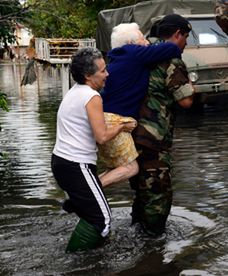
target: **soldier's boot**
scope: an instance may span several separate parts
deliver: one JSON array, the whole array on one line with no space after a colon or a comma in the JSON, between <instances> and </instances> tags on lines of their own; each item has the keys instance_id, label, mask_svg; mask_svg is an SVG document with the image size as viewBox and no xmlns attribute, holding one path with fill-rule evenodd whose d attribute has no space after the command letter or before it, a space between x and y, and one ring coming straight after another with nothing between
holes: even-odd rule
<instances>
[{"instance_id":1,"label":"soldier's boot","mask_svg":"<svg viewBox=\"0 0 228 276\"><path fill-rule=\"evenodd\" d=\"M145 233L149 234L148 235L156 237L162 235L165 231L167 216L162 215L160 214L156 214L158 215L153 214L148 218L141 221L140 223Z\"/></svg>"},{"instance_id":2,"label":"soldier's boot","mask_svg":"<svg viewBox=\"0 0 228 276\"><path fill-rule=\"evenodd\" d=\"M74 252L80 250L84 250L96 248L104 242L104 238L100 235L94 227L94 226L90 224L83 219L80 219L73 232L72 233L66 249L66 252Z\"/></svg>"}]
</instances>

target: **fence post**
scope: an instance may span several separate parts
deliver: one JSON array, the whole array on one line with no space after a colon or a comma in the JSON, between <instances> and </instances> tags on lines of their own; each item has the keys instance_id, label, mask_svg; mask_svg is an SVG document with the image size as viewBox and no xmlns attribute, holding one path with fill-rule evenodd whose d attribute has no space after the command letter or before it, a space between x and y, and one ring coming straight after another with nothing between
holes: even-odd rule
<instances>
[{"instance_id":1,"label":"fence post","mask_svg":"<svg viewBox=\"0 0 228 276\"><path fill-rule=\"evenodd\" d=\"M61 70L61 74L62 90L62 96L64 97L67 92L70 88L70 84L69 71L69 65L67 64L62 64Z\"/></svg>"}]
</instances>

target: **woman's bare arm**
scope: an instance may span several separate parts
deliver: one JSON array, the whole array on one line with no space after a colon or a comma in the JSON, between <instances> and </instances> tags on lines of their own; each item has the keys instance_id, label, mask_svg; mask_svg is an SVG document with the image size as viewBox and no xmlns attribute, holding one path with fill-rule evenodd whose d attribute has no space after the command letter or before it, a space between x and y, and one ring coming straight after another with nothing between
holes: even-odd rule
<instances>
[{"instance_id":1,"label":"woman's bare arm","mask_svg":"<svg viewBox=\"0 0 228 276\"><path fill-rule=\"evenodd\" d=\"M120 124L115 126L109 127L106 125L104 116L103 109L102 101L100 96L95 96L91 98L91 100L87 103L86 107L89 120L92 129L96 140L99 144L103 144L113 138L122 131L131 131L135 128L136 124L134 123Z\"/></svg>"}]
</instances>

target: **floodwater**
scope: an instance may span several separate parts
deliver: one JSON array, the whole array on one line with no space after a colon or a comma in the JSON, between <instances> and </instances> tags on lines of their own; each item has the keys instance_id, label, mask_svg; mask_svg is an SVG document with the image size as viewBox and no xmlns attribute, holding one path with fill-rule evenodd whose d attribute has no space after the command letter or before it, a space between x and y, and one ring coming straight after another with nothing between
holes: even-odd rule
<instances>
[{"instance_id":1,"label":"floodwater","mask_svg":"<svg viewBox=\"0 0 228 276\"><path fill-rule=\"evenodd\" d=\"M35 275L122 275L126 276L131 275L181 276L188 275L228 275L228 219L228 200L228 110L224 106L206 107L202 114L178 114L173 150L175 171L173 176L174 196L173 206L168 220L166 233L159 238L154 239L142 233L139 226L131 227L130 207L133 195L127 183L107 188L106 192L113 214L112 234L109 242L99 249L71 254L64 253L67 241L77 221L76 215L70 215L61 210L60 203L65 196L56 185L50 169L50 158L55 139L55 124L56 112L61 99L61 86L59 70L53 69L39 70L39 82L19 89L18 69L8 64L0 64L0 88L8 95L10 112L0 111L0 124L2 128L0 135L0 150L7 153L6 159L0 159L0 275L16 275L20 276Z\"/></svg>"}]
</instances>

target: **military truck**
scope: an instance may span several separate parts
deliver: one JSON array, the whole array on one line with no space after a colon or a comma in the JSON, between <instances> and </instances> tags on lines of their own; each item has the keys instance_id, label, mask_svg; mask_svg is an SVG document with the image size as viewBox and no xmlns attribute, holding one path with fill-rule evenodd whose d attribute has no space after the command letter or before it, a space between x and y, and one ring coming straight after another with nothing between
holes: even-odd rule
<instances>
[{"instance_id":1,"label":"military truck","mask_svg":"<svg viewBox=\"0 0 228 276\"><path fill-rule=\"evenodd\" d=\"M187 66L189 72L189 76L195 88L198 103L206 103L211 101L215 96L219 96L223 94L228 94L228 37L216 23L214 13L215 1L205 0L178 0L154 0L137 3L138 4L122 8L101 11L98 16L98 22L96 42L99 49L106 54L110 49L110 36L113 27L121 23L132 22L137 22L145 35L148 35L151 27L156 21L161 19L165 15L173 13L177 13L188 19L191 23L193 28L188 39L188 43L182 56Z\"/></svg>"}]
</instances>

